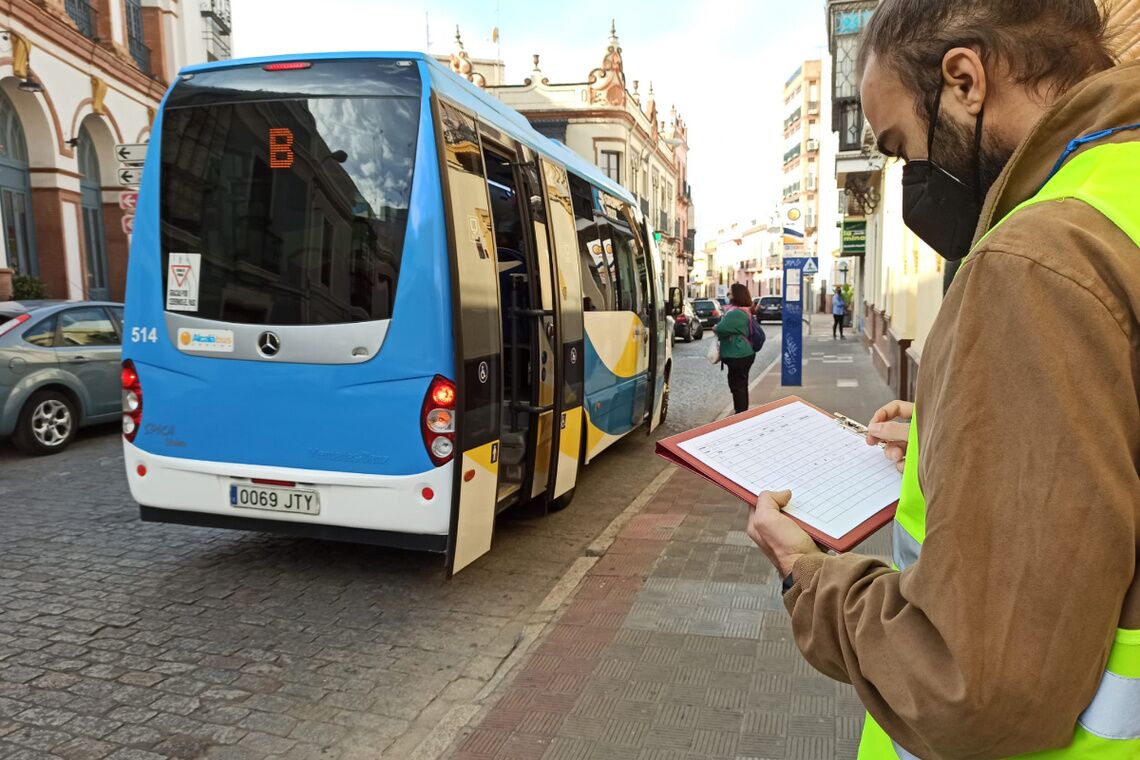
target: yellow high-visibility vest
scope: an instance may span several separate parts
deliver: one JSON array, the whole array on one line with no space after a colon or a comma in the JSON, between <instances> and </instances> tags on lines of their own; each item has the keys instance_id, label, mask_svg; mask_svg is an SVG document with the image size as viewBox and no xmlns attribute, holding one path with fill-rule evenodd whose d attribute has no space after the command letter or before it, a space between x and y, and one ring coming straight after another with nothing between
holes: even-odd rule
<instances>
[{"instance_id":1,"label":"yellow high-visibility vest","mask_svg":"<svg viewBox=\"0 0 1140 760\"><path fill-rule=\"evenodd\" d=\"M1135 760L1140 757L1140 630L1118 629L1098 690L1076 724L1072 743L1064 749L1037 752L1019 756L1036 760L1088 759L1093 760ZM1118 226L1140 249L1140 206L1136 199L1136 183L1140 173L1140 141L1100 145L1089 149L1063 164L1033 198L1017 207L986 235L990 234L1013 215L1030 204L1073 198L1089 204ZM900 571L917 561L926 532L926 503L918 478L919 446L917 421L912 418L899 502L893 532L893 562ZM860 744L858 760L912 760L917 757L892 740L868 714Z\"/></svg>"}]
</instances>

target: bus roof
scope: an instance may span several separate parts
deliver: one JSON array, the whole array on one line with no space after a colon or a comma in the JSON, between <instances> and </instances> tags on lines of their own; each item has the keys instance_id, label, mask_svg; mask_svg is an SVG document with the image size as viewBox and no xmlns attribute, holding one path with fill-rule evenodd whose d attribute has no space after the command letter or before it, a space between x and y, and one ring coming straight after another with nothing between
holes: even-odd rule
<instances>
[{"instance_id":1,"label":"bus roof","mask_svg":"<svg viewBox=\"0 0 1140 760\"><path fill-rule=\"evenodd\" d=\"M454 101L533 150L565 166L567 170L636 208L637 204L628 190L614 182L597 167L574 152L562 143L538 133L521 114L456 74L430 56L421 52L399 51L361 51L325 53L279 55L226 60L183 67L179 74L187 74L204 71L295 60L328 60L362 58L405 59L421 61L426 65L431 78L431 86L442 95Z\"/></svg>"}]
</instances>

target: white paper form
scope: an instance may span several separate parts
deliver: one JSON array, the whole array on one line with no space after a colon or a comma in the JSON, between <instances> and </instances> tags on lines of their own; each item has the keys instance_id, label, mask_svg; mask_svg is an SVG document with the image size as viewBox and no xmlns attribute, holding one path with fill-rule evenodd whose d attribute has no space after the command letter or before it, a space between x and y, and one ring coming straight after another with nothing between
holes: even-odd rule
<instances>
[{"instance_id":1,"label":"white paper form","mask_svg":"<svg viewBox=\"0 0 1140 760\"><path fill-rule=\"evenodd\" d=\"M840 425L836 419L798 401L677 444L679 448L754 494L790 489L794 495L786 513L835 539L841 538L899 498L902 480L894 463L886 459L881 448L868 446L863 438Z\"/></svg>"}]
</instances>

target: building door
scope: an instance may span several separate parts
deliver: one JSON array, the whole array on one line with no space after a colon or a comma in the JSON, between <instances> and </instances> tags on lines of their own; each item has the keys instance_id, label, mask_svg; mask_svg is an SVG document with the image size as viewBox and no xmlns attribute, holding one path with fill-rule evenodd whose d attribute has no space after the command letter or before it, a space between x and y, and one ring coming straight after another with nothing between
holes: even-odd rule
<instances>
[{"instance_id":1,"label":"building door","mask_svg":"<svg viewBox=\"0 0 1140 760\"><path fill-rule=\"evenodd\" d=\"M95 145L87 128L81 125L78 138L78 155L81 177L81 206L86 256L87 297L94 300L107 300L110 296L106 236L102 204L101 174Z\"/></svg>"},{"instance_id":2,"label":"building door","mask_svg":"<svg viewBox=\"0 0 1140 760\"><path fill-rule=\"evenodd\" d=\"M35 245L32 217L30 174L28 168L27 146L23 129L14 106L6 95L0 91L0 224L2 228L2 239L7 266L16 270L17 274L27 276L39 276L39 265Z\"/></svg>"}]
</instances>

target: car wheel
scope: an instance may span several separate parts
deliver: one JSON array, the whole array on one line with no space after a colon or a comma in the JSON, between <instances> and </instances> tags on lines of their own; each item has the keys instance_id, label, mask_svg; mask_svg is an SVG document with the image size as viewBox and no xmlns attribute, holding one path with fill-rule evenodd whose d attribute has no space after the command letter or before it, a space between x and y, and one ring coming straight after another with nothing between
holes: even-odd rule
<instances>
[{"instance_id":1,"label":"car wheel","mask_svg":"<svg viewBox=\"0 0 1140 760\"><path fill-rule=\"evenodd\" d=\"M696 338L698 341L703 339L704 330L703 326L699 326L697 330Z\"/></svg>"},{"instance_id":2,"label":"car wheel","mask_svg":"<svg viewBox=\"0 0 1140 760\"><path fill-rule=\"evenodd\" d=\"M687 329L684 336L684 343L691 343L693 339L693 329L691 325Z\"/></svg>"},{"instance_id":3,"label":"car wheel","mask_svg":"<svg viewBox=\"0 0 1140 760\"><path fill-rule=\"evenodd\" d=\"M19 416L12 440L16 447L25 453L33 455L46 455L58 453L66 448L74 438L78 427L78 420L74 403L62 393L52 390L46 390L35 393L26 403Z\"/></svg>"}]
</instances>

